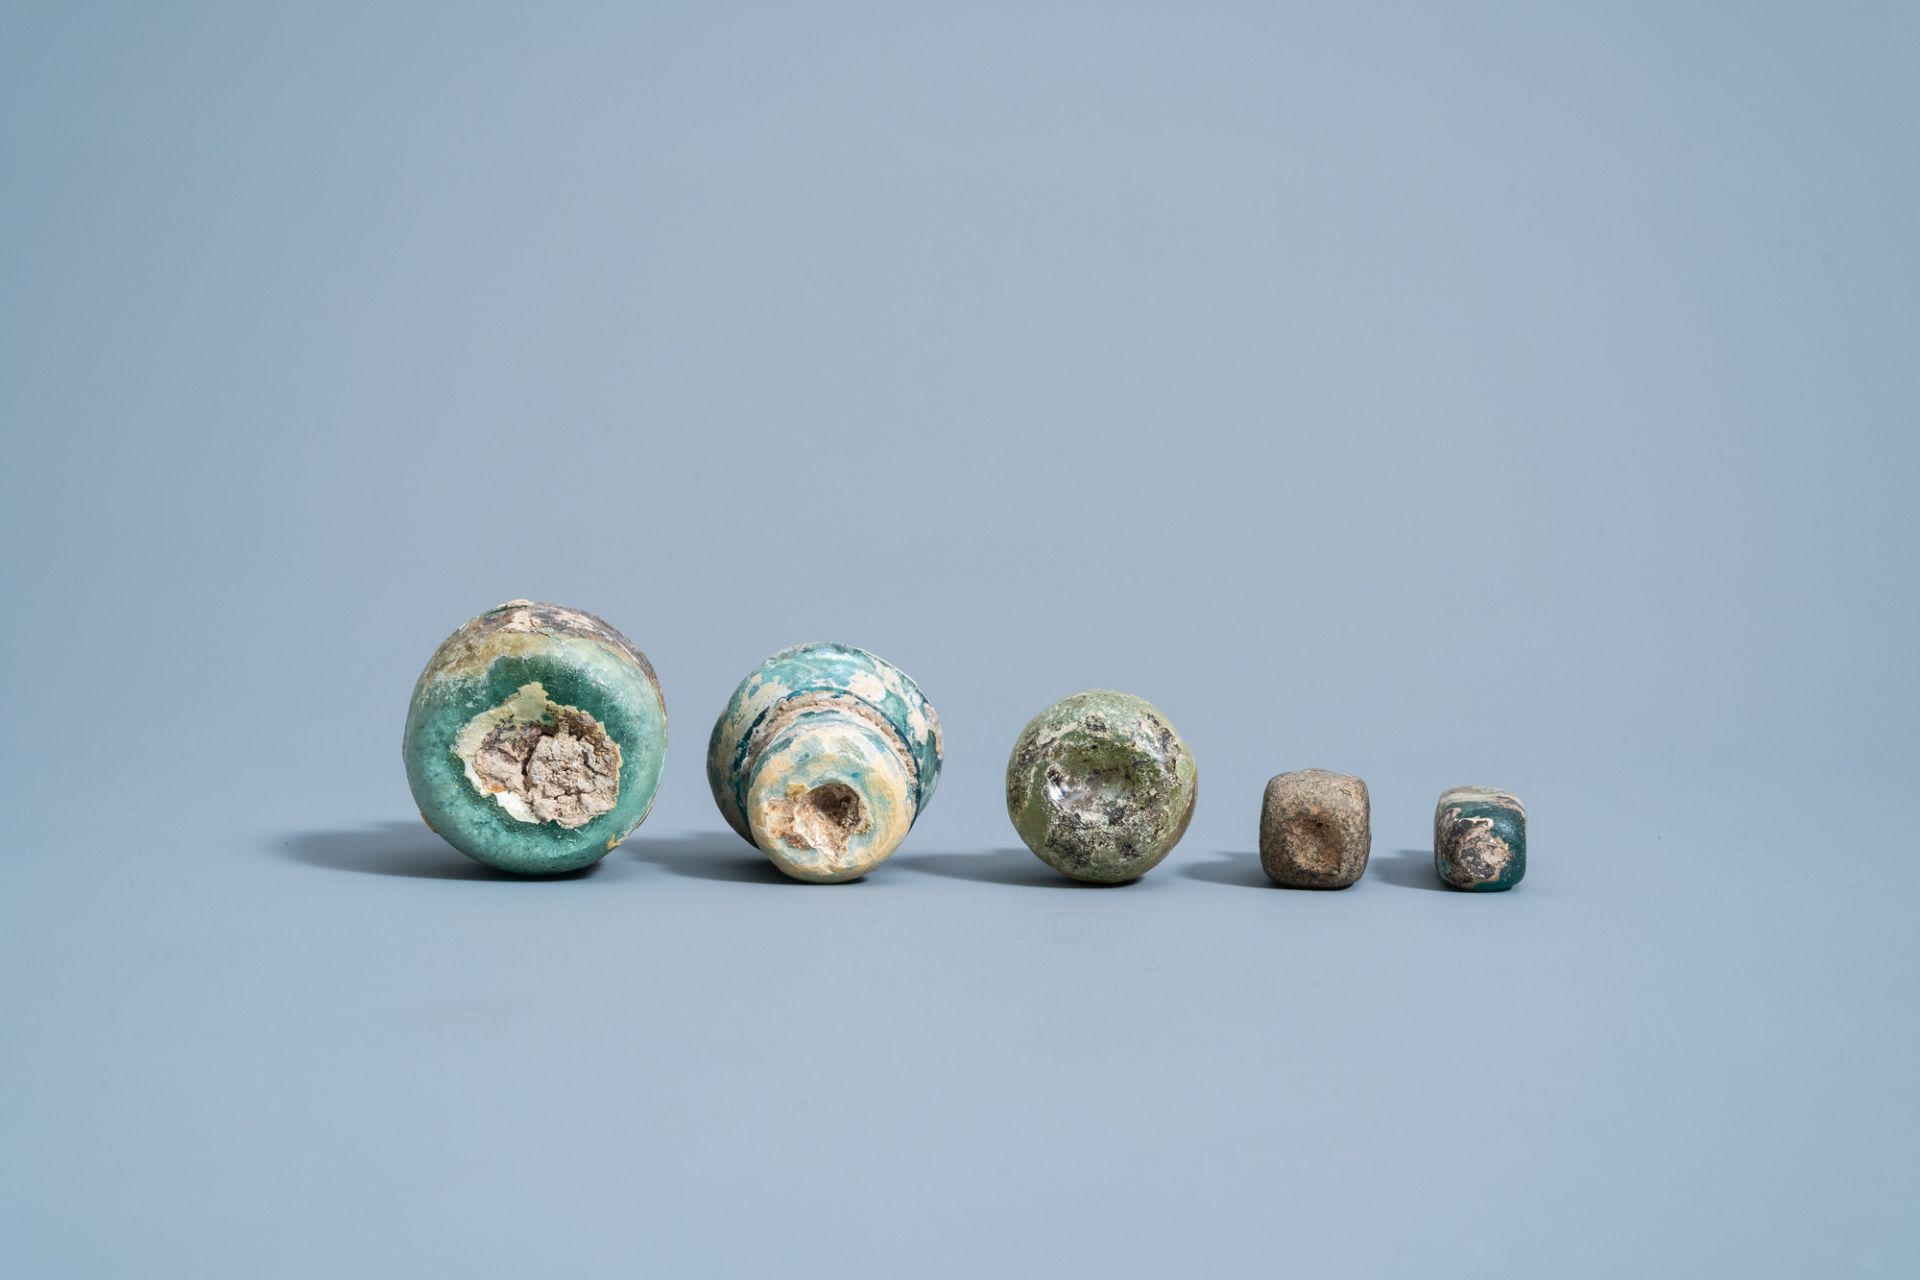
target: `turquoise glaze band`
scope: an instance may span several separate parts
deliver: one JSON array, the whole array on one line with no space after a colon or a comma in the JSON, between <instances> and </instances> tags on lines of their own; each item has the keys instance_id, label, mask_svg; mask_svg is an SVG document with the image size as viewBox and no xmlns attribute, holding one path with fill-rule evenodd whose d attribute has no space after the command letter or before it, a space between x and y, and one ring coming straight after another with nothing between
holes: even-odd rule
<instances>
[{"instance_id":1,"label":"turquoise glaze band","mask_svg":"<svg viewBox=\"0 0 1920 1280\"><path fill-rule=\"evenodd\" d=\"M647 816L657 792L667 744L667 717L657 678L644 654L615 629L593 615L550 604L515 600L472 619L440 646L421 675L411 698L402 753L412 794L427 824L457 849L488 866L523 875L558 874L591 865L626 838Z\"/></svg>"},{"instance_id":2,"label":"turquoise glaze band","mask_svg":"<svg viewBox=\"0 0 1920 1280\"><path fill-rule=\"evenodd\" d=\"M708 778L717 805L732 828L793 877L820 883L856 879L893 854L938 786L942 746L938 716L911 677L875 655L851 646L821 643L796 646L776 653L742 681L715 725L708 749Z\"/></svg>"}]
</instances>

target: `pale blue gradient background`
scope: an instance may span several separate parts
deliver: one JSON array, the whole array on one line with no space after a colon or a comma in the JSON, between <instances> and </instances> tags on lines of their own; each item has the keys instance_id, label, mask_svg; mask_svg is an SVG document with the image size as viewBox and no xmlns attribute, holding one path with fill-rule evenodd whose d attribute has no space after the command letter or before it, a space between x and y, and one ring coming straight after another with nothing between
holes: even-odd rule
<instances>
[{"instance_id":1,"label":"pale blue gradient background","mask_svg":"<svg viewBox=\"0 0 1920 1280\"><path fill-rule=\"evenodd\" d=\"M0 15L0 421L5 437L5 854L0 873L0 1270L11 1276L1042 1275L1900 1276L1918 1273L1914 495L1920 444L1920 20L1912 6L749 6L5 5ZM410 681L463 617L516 594L593 608L647 649L664 678L675 743L654 817L593 876L543 884L488 879L414 825L397 749ZM945 715L950 753L939 796L895 863L855 887L788 886L722 828L701 776L705 734L736 680L775 647L816 637L864 644L913 672ZM1170 863L1125 890L1056 888L1004 822L1000 769L1020 724L1048 700L1093 684L1135 689L1168 711L1201 761L1201 808ZM1261 783L1310 764L1362 773L1374 792L1375 868L1344 895L1259 889L1252 850ZM1528 882L1498 899L1434 892L1423 851L1436 794L1461 782L1512 787L1534 815Z\"/></svg>"}]
</instances>

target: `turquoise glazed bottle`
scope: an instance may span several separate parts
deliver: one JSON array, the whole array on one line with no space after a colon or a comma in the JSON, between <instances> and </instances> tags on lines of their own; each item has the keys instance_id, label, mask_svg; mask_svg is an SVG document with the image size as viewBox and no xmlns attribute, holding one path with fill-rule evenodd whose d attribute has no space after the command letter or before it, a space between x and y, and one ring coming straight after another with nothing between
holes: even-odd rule
<instances>
[{"instance_id":1,"label":"turquoise glazed bottle","mask_svg":"<svg viewBox=\"0 0 1920 1280\"><path fill-rule=\"evenodd\" d=\"M714 727L708 753L708 777L715 800L730 825L788 875L804 881L828 883L856 879L884 861L897 848L936 789L943 746L938 717L912 678L877 656L852 646L821 643L796 646L777 652L743 680Z\"/></svg>"},{"instance_id":2,"label":"turquoise glazed bottle","mask_svg":"<svg viewBox=\"0 0 1920 1280\"><path fill-rule=\"evenodd\" d=\"M1054 869L1080 881L1108 884L1131 881L1158 865L1185 834L1197 799L1197 772L1192 754L1174 727L1149 701L1127 693L1094 689L1060 700L1036 716L1018 737L1006 770L1008 816L1028 848Z\"/></svg>"},{"instance_id":3,"label":"turquoise glazed bottle","mask_svg":"<svg viewBox=\"0 0 1920 1280\"><path fill-rule=\"evenodd\" d=\"M1488 787L1459 787L1444 792L1436 805L1434 843L1436 872L1447 885L1469 891L1503 891L1518 885L1526 871L1526 812L1520 800L1510 792Z\"/></svg>"},{"instance_id":4,"label":"turquoise glazed bottle","mask_svg":"<svg viewBox=\"0 0 1920 1280\"><path fill-rule=\"evenodd\" d=\"M598 861L643 821L655 799L667 745L667 717L657 677L644 654L612 626L590 614L550 604L515 599L468 621L438 648L414 687L403 739L403 755L411 791L426 823L456 848L485 865L516 874L545 875L577 870Z\"/></svg>"}]
</instances>

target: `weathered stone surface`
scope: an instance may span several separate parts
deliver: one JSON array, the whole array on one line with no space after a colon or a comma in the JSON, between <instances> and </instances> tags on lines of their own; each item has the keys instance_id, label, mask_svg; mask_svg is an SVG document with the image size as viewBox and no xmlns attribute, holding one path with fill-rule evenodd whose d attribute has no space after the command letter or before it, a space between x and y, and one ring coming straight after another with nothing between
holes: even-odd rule
<instances>
[{"instance_id":1,"label":"weathered stone surface","mask_svg":"<svg viewBox=\"0 0 1920 1280\"><path fill-rule=\"evenodd\" d=\"M715 801L730 825L788 875L804 881L831 883L855 880L892 856L933 794L941 766L942 742L938 717L915 682L899 669L865 650L839 644L806 644L779 651L744 679L717 721L708 746L708 778Z\"/></svg>"},{"instance_id":2,"label":"weathered stone surface","mask_svg":"<svg viewBox=\"0 0 1920 1280\"><path fill-rule=\"evenodd\" d=\"M645 819L656 793L667 745L667 719L658 681L643 652L598 617L556 605L516 599L468 621L439 647L418 680L409 708L402 749L410 787L426 823L461 852L499 870L535 876L576 870L599 860Z\"/></svg>"},{"instance_id":3,"label":"weathered stone surface","mask_svg":"<svg viewBox=\"0 0 1920 1280\"><path fill-rule=\"evenodd\" d=\"M1287 887L1336 889L1351 886L1364 875L1370 851L1370 802L1366 783L1358 777L1317 769L1278 774L1266 785L1261 816L1260 850L1263 869L1274 882Z\"/></svg>"},{"instance_id":4,"label":"weathered stone surface","mask_svg":"<svg viewBox=\"0 0 1920 1280\"><path fill-rule=\"evenodd\" d=\"M1093 883L1116 883L1133 880L1160 863L1187 830L1196 799L1197 777L1193 756L1175 729L1151 703L1131 694L1096 689L1063 699L1034 717L1016 741L1006 774L1008 813L1025 844L1042 860L1068 876Z\"/></svg>"},{"instance_id":5,"label":"weathered stone surface","mask_svg":"<svg viewBox=\"0 0 1920 1280\"><path fill-rule=\"evenodd\" d=\"M1509 889L1521 881L1526 869L1526 812L1519 799L1507 791L1483 787L1459 787L1444 792L1436 806L1434 842L1436 872L1449 886L1470 891L1499 891Z\"/></svg>"}]
</instances>

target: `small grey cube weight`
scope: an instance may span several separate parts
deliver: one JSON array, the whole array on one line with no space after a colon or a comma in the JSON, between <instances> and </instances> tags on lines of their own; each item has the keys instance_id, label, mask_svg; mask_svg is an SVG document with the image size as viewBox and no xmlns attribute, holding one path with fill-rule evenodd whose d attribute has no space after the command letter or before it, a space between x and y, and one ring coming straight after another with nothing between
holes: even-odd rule
<instances>
[{"instance_id":1,"label":"small grey cube weight","mask_svg":"<svg viewBox=\"0 0 1920 1280\"><path fill-rule=\"evenodd\" d=\"M1317 769L1280 774L1268 782L1263 801L1260 836L1261 865L1272 881L1285 887L1338 889L1353 885L1365 873L1370 851L1370 801L1366 783L1358 777Z\"/></svg>"}]
</instances>

